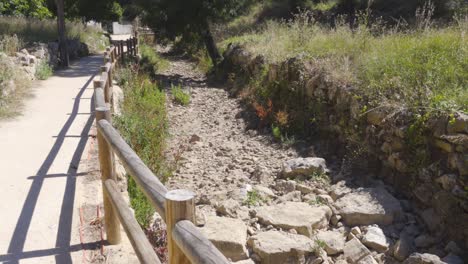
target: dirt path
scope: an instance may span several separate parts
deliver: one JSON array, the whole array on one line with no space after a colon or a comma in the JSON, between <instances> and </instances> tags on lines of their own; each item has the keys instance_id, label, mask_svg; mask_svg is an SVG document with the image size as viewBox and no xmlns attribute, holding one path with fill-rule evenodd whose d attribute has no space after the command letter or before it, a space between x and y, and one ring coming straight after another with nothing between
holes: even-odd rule
<instances>
[{"instance_id":1,"label":"dirt path","mask_svg":"<svg viewBox=\"0 0 468 264\"><path fill-rule=\"evenodd\" d=\"M0 249L0 262L13 263L62 263L81 262L82 249L85 245L93 248L93 244L81 245L78 233L79 219L78 208L81 204L80 176L88 174L82 165L87 158L87 144L89 140L89 132L93 123L91 104L93 91L92 86L92 79L102 63L102 56L91 56L75 62L69 69L56 72L54 76L45 81L37 82L33 91L33 98L26 101L23 115L12 120L0 122Z\"/></svg>"},{"instance_id":2,"label":"dirt path","mask_svg":"<svg viewBox=\"0 0 468 264\"><path fill-rule=\"evenodd\" d=\"M273 142L271 136L258 135L257 130L247 130L247 124L242 117L242 108L238 99L230 97L227 91L221 88L209 86L203 74L197 71L194 65L186 60L171 57L171 65L169 69L161 73L166 87L170 87L171 83L180 84L191 93L191 103L187 106L174 105L169 97L168 102L168 115L170 126L169 159L180 159L178 168L169 184L171 189L176 188L184 188L197 191L198 197L202 199L209 194L238 189L251 182L260 182L265 185L272 183L274 175L280 172L282 161L299 156L295 149L285 148Z\"/></svg>"}]
</instances>

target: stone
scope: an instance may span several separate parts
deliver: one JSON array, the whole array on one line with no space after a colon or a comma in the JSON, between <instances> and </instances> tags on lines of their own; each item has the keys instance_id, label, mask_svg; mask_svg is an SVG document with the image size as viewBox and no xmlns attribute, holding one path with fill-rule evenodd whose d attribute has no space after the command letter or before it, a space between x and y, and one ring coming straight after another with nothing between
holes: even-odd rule
<instances>
[{"instance_id":1,"label":"stone","mask_svg":"<svg viewBox=\"0 0 468 264\"><path fill-rule=\"evenodd\" d=\"M355 226L356 227L351 228L350 232L355 235L357 236L362 234L362 233L359 227Z\"/></svg>"},{"instance_id":2,"label":"stone","mask_svg":"<svg viewBox=\"0 0 468 264\"><path fill-rule=\"evenodd\" d=\"M344 236L340 232L334 231L319 231L317 234L315 239L318 240L322 241L325 245L324 249L328 255L334 255L338 254L342 252L345 244L345 240Z\"/></svg>"},{"instance_id":3,"label":"stone","mask_svg":"<svg viewBox=\"0 0 468 264\"><path fill-rule=\"evenodd\" d=\"M417 248L426 248L432 246L436 241L436 239L435 238L431 236L426 234L422 234L415 238L414 243Z\"/></svg>"},{"instance_id":4,"label":"stone","mask_svg":"<svg viewBox=\"0 0 468 264\"><path fill-rule=\"evenodd\" d=\"M357 262L359 264L378 264L378 263L374 258L372 255L368 255L366 256Z\"/></svg>"},{"instance_id":5,"label":"stone","mask_svg":"<svg viewBox=\"0 0 468 264\"><path fill-rule=\"evenodd\" d=\"M376 108L376 109L367 112L367 119L368 123L373 125L377 125L377 126L382 124L384 120L387 115L387 113L380 108Z\"/></svg>"},{"instance_id":6,"label":"stone","mask_svg":"<svg viewBox=\"0 0 468 264\"><path fill-rule=\"evenodd\" d=\"M453 188L457 183L457 175L453 174L445 174L436 179L436 182L440 184L444 190L451 191Z\"/></svg>"},{"instance_id":7,"label":"stone","mask_svg":"<svg viewBox=\"0 0 468 264\"><path fill-rule=\"evenodd\" d=\"M444 151L449 153L454 151L454 146L446 141L439 139L435 139L434 141L434 145Z\"/></svg>"},{"instance_id":8,"label":"stone","mask_svg":"<svg viewBox=\"0 0 468 264\"><path fill-rule=\"evenodd\" d=\"M228 258L234 261L242 260L248 258L247 250L245 246L247 239L247 227L242 220L223 217L211 216L207 218L206 223L204 227L200 228L200 231Z\"/></svg>"},{"instance_id":9,"label":"stone","mask_svg":"<svg viewBox=\"0 0 468 264\"><path fill-rule=\"evenodd\" d=\"M415 249L413 243L412 238L406 235L401 235L399 240L396 243L394 247L393 255L397 260L402 261L406 259L409 255L415 251Z\"/></svg>"},{"instance_id":10,"label":"stone","mask_svg":"<svg viewBox=\"0 0 468 264\"><path fill-rule=\"evenodd\" d=\"M273 187L276 190L283 193L288 193L294 191L296 188L297 183L295 181L289 180L278 180Z\"/></svg>"},{"instance_id":11,"label":"stone","mask_svg":"<svg viewBox=\"0 0 468 264\"><path fill-rule=\"evenodd\" d=\"M251 259L246 259L248 260L243 260L235 262L232 263L234 264L255 264L255 262Z\"/></svg>"},{"instance_id":12,"label":"stone","mask_svg":"<svg viewBox=\"0 0 468 264\"><path fill-rule=\"evenodd\" d=\"M355 238L345 243L344 250L344 255L346 259L349 263L356 263L371 253L357 238Z\"/></svg>"},{"instance_id":13,"label":"stone","mask_svg":"<svg viewBox=\"0 0 468 264\"><path fill-rule=\"evenodd\" d=\"M326 194L319 194L321 195L317 195L318 200L319 199L324 203L328 205L334 204L333 203L334 201L331 196L330 196Z\"/></svg>"},{"instance_id":14,"label":"stone","mask_svg":"<svg viewBox=\"0 0 468 264\"><path fill-rule=\"evenodd\" d=\"M462 254L463 252L460 248L456 243L457 242L451 241L448 243L447 243L446 247L443 249L447 252L457 254Z\"/></svg>"},{"instance_id":15,"label":"stone","mask_svg":"<svg viewBox=\"0 0 468 264\"><path fill-rule=\"evenodd\" d=\"M447 129L448 133L464 133L468 134L468 115L460 112L458 112L452 122L449 121L448 124Z\"/></svg>"},{"instance_id":16,"label":"stone","mask_svg":"<svg viewBox=\"0 0 468 264\"><path fill-rule=\"evenodd\" d=\"M431 232L436 231L439 227L441 223L441 220L439 216L438 216L433 208L429 208L429 209L424 210L420 215L426 225Z\"/></svg>"},{"instance_id":17,"label":"stone","mask_svg":"<svg viewBox=\"0 0 468 264\"><path fill-rule=\"evenodd\" d=\"M257 209L256 210L256 216L263 225L272 225L277 228L281 228L286 230L295 229L300 234L311 237L314 230L328 227L329 220L332 214L331 209L327 206L313 207L307 203L297 202L288 202L270 206L263 206Z\"/></svg>"},{"instance_id":18,"label":"stone","mask_svg":"<svg viewBox=\"0 0 468 264\"><path fill-rule=\"evenodd\" d=\"M330 221L332 224L333 225L337 225L339 221L340 221L342 217L339 215L333 214L330 220Z\"/></svg>"},{"instance_id":19,"label":"stone","mask_svg":"<svg viewBox=\"0 0 468 264\"><path fill-rule=\"evenodd\" d=\"M301 196L301 192L296 190L296 191L291 192L286 194L285 195L280 197L279 200L282 202L292 201L293 202L300 202L302 201Z\"/></svg>"},{"instance_id":20,"label":"stone","mask_svg":"<svg viewBox=\"0 0 468 264\"><path fill-rule=\"evenodd\" d=\"M264 200L267 200L275 198L276 196L272 190L266 187L259 185L255 185L254 187L253 185L253 190L257 191L258 195Z\"/></svg>"},{"instance_id":21,"label":"stone","mask_svg":"<svg viewBox=\"0 0 468 264\"><path fill-rule=\"evenodd\" d=\"M267 182L270 177L269 173L268 173L266 168L260 166L256 166L254 170L251 175L251 178L259 183L263 183Z\"/></svg>"},{"instance_id":22,"label":"stone","mask_svg":"<svg viewBox=\"0 0 468 264\"><path fill-rule=\"evenodd\" d=\"M459 145L461 146L468 147L468 135L464 134L457 134L453 135L442 135L440 138L445 140L455 145Z\"/></svg>"},{"instance_id":23,"label":"stone","mask_svg":"<svg viewBox=\"0 0 468 264\"><path fill-rule=\"evenodd\" d=\"M296 187L297 190L301 192L301 194L305 195L309 194L313 192L313 188L303 184L297 184Z\"/></svg>"},{"instance_id":24,"label":"stone","mask_svg":"<svg viewBox=\"0 0 468 264\"><path fill-rule=\"evenodd\" d=\"M281 174L282 178L294 178L298 176L304 176L308 177L311 173L316 172L327 172L329 171L326 165L325 159L321 158L311 157L306 158L298 158L289 160L283 163L283 168Z\"/></svg>"},{"instance_id":25,"label":"stone","mask_svg":"<svg viewBox=\"0 0 468 264\"><path fill-rule=\"evenodd\" d=\"M248 242L249 246L255 254L259 256L260 260L259 263L264 264L274 264L295 263L299 263L299 259L303 258L305 254L313 252L315 247L314 242L306 236L293 234L280 231L272 231L263 232L251 237Z\"/></svg>"},{"instance_id":26,"label":"stone","mask_svg":"<svg viewBox=\"0 0 468 264\"><path fill-rule=\"evenodd\" d=\"M238 217L237 216L237 210L241 209L240 208L240 205L238 201L231 199L230 199L221 202L215 206L216 210L217 213L223 216L228 216L234 218Z\"/></svg>"},{"instance_id":27,"label":"stone","mask_svg":"<svg viewBox=\"0 0 468 264\"><path fill-rule=\"evenodd\" d=\"M339 181L339 182L331 186L330 191L330 195L335 201L340 198L347 194L352 192L352 189L348 187L347 186L345 181Z\"/></svg>"},{"instance_id":28,"label":"stone","mask_svg":"<svg viewBox=\"0 0 468 264\"><path fill-rule=\"evenodd\" d=\"M382 230L378 226L374 225L375 226L368 226L367 231L364 235L362 239L362 243L368 247L373 249L380 253L386 252L388 250L390 242L389 241Z\"/></svg>"},{"instance_id":29,"label":"stone","mask_svg":"<svg viewBox=\"0 0 468 264\"><path fill-rule=\"evenodd\" d=\"M349 193L340 198L335 202L335 206L339 214L343 217L343 221L348 225L352 226L361 225L369 225L374 224L387 225L392 224L395 219L403 215L403 212L399 201L395 198L383 188L379 187L380 188L360 188L355 192Z\"/></svg>"},{"instance_id":30,"label":"stone","mask_svg":"<svg viewBox=\"0 0 468 264\"><path fill-rule=\"evenodd\" d=\"M449 264L462 264L464 263L463 259L458 256L451 253L450 253L442 259L443 262Z\"/></svg>"},{"instance_id":31,"label":"stone","mask_svg":"<svg viewBox=\"0 0 468 264\"><path fill-rule=\"evenodd\" d=\"M406 264L443 264L443 263L438 256L426 253L423 254L419 253L412 253L411 256L406 259L403 263Z\"/></svg>"}]
</instances>

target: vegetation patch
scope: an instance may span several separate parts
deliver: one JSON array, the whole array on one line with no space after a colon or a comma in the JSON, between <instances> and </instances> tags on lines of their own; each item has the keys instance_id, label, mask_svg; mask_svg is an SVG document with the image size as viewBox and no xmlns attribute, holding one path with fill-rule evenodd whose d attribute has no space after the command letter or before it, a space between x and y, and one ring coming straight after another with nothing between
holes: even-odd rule
<instances>
[{"instance_id":1,"label":"vegetation patch","mask_svg":"<svg viewBox=\"0 0 468 264\"><path fill-rule=\"evenodd\" d=\"M149 169L155 173L163 183L167 181L171 173L165 163L164 151L167 134L166 99L166 95L155 82L151 80L150 74L142 69L150 69L147 67L140 68L140 65L131 63L121 67L117 73L116 77L118 82L122 86L124 93L124 99L122 103L122 115L115 118L114 121L121 134L132 148L149 168ZM128 189L131 205L134 209L137 220L145 229L149 226L151 218L154 212L154 208L139 188L131 177L128 177Z\"/></svg>"},{"instance_id":2,"label":"vegetation patch","mask_svg":"<svg viewBox=\"0 0 468 264\"><path fill-rule=\"evenodd\" d=\"M179 85L175 85L171 84L171 89L172 97L174 102L183 106L187 106L190 102L190 93L188 92L183 91L182 87Z\"/></svg>"},{"instance_id":3,"label":"vegetation patch","mask_svg":"<svg viewBox=\"0 0 468 264\"><path fill-rule=\"evenodd\" d=\"M37 66L35 75L37 79L41 80L45 80L49 78L53 74L53 70L51 66L44 60L42 60Z\"/></svg>"}]
</instances>

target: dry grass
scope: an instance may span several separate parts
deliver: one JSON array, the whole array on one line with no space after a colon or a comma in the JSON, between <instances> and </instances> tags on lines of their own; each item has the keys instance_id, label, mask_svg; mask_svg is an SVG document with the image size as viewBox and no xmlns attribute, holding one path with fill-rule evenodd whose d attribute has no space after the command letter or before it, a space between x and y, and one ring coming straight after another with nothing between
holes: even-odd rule
<instances>
[{"instance_id":1,"label":"dry grass","mask_svg":"<svg viewBox=\"0 0 468 264\"><path fill-rule=\"evenodd\" d=\"M362 95L378 104L382 99L409 108L431 108L439 110L456 111L454 110L468 111L468 57L468 43L465 36L468 25L468 18L460 19L458 23L444 28L432 28L428 25L415 30L384 29L376 25L372 28L361 26L352 32L347 25L342 24L333 29L323 27L315 23L306 15L299 15L295 20L286 22L269 22L258 32L231 38L222 42L223 47L229 43L242 43L251 53L264 55L270 62L281 62L289 58L299 56L314 61L337 81L359 87Z\"/></svg>"}]
</instances>

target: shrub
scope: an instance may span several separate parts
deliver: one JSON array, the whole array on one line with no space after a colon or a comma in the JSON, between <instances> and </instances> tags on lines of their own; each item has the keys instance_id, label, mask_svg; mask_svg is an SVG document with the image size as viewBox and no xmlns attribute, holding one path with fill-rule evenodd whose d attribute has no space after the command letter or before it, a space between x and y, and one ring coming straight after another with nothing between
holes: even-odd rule
<instances>
[{"instance_id":1,"label":"shrub","mask_svg":"<svg viewBox=\"0 0 468 264\"><path fill-rule=\"evenodd\" d=\"M0 36L0 52L3 52L11 56L15 55L15 53L19 51L22 46L22 41L15 35L9 36L11 35L2 35L4 36Z\"/></svg>"},{"instance_id":2,"label":"shrub","mask_svg":"<svg viewBox=\"0 0 468 264\"><path fill-rule=\"evenodd\" d=\"M175 85L171 84L171 91L173 99L174 102L183 106L187 106L190 102L190 95L188 92L184 92L180 85Z\"/></svg>"},{"instance_id":3,"label":"shrub","mask_svg":"<svg viewBox=\"0 0 468 264\"><path fill-rule=\"evenodd\" d=\"M141 57L141 61L140 63L143 70L146 71L151 74L155 74L158 71L163 70L168 67L168 61L160 57L159 55L152 46L145 44L140 44L139 48L140 50Z\"/></svg>"},{"instance_id":4,"label":"shrub","mask_svg":"<svg viewBox=\"0 0 468 264\"><path fill-rule=\"evenodd\" d=\"M49 78L53 74L53 70L51 66L45 60L41 60L41 61L37 66L35 74L36 78L40 80L45 80Z\"/></svg>"},{"instance_id":5,"label":"shrub","mask_svg":"<svg viewBox=\"0 0 468 264\"><path fill-rule=\"evenodd\" d=\"M21 107L21 100L28 90L30 86L31 82L25 75L19 67L7 58L4 54L0 54L0 118L10 117L16 115ZM13 85L14 91L8 91L8 96L5 96L3 89L9 88L9 85Z\"/></svg>"}]
</instances>

